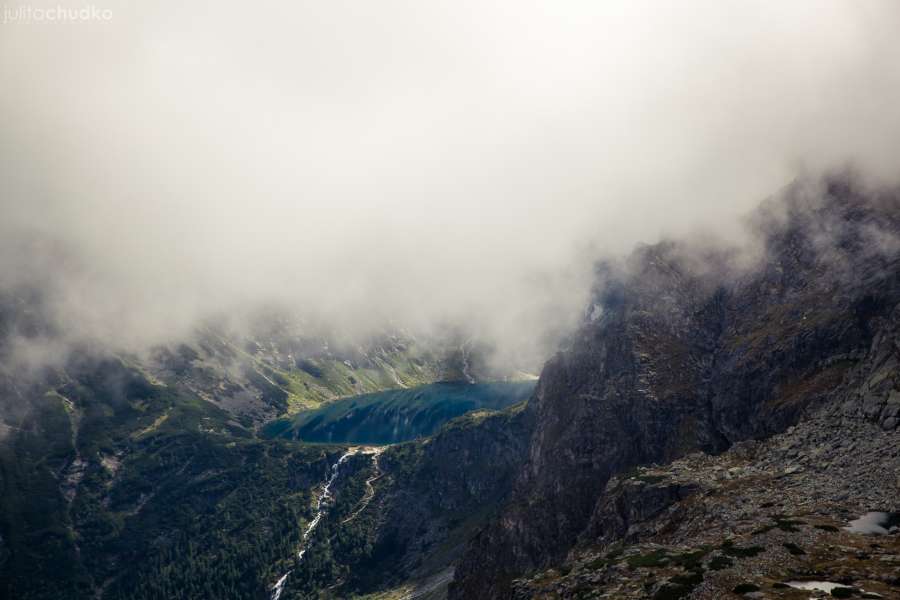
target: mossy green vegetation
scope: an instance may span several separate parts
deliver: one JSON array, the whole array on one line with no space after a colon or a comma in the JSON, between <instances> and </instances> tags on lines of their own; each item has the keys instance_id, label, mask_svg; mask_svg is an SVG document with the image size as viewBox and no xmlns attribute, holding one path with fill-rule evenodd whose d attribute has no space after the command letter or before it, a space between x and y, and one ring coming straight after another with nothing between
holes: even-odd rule
<instances>
[{"instance_id":1,"label":"mossy green vegetation","mask_svg":"<svg viewBox=\"0 0 900 600\"><path fill-rule=\"evenodd\" d=\"M644 568L652 569L678 567L684 570L680 573L673 575L659 586L652 596L653 600L676 600L687 597L703 580L705 571L704 564L705 557L712 551L712 547L705 545L693 550L678 552L660 548L641 554L632 555L626 558L626 563L631 569ZM609 559L598 559L604 562L597 567L609 564Z\"/></svg>"},{"instance_id":2,"label":"mossy green vegetation","mask_svg":"<svg viewBox=\"0 0 900 600\"><path fill-rule=\"evenodd\" d=\"M726 555L737 558L750 558L756 556L764 551L763 547L754 545L752 546L735 546L732 540L727 540L720 545L720 550Z\"/></svg>"},{"instance_id":3,"label":"mossy green vegetation","mask_svg":"<svg viewBox=\"0 0 900 600\"><path fill-rule=\"evenodd\" d=\"M656 549L646 553L633 555L627 557L626 561L630 568L655 568L669 565L678 566L688 570L702 568L703 559L710 553L711 547L707 546L703 546L695 550L684 552L674 552L664 549Z\"/></svg>"},{"instance_id":4,"label":"mossy green vegetation","mask_svg":"<svg viewBox=\"0 0 900 600\"><path fill-rule=\"evenodd\" d=\"M722 570L730 567L734 565L733 560L726 556L718 555L709 560L708 567L711 570Z\"/></svg>"},{"instance_id":5,"label":"mossy green vegetation","mask_svg":"<svg viewBox=\"0 0 900 600\"><path fill-rule=\"evenodd\" d=\"M806 553L802 548L795 544L790 542L786 542L782 544L788 552L793 555L798 556L805 555Z\"/></svg>"},{"instance_id":6,"label":"mossy green vegetation","mask_svg":"<svg viewBox=\"0 0 900 600\"><path fill-rule=\"evenodd\" d=\"M755 531L754 534L759 534L766 533L775 529L787 532L795 533L800 531L799 527L807 524L805 521L791 518L783 515L775 515L771 517L773 522Z\"/></svg>"}]
</instances>

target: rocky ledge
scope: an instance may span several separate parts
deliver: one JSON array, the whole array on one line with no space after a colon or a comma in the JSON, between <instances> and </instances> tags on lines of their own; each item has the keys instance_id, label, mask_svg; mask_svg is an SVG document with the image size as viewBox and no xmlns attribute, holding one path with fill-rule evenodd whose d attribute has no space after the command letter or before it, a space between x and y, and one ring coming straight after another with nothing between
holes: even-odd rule
<instances>
[{"instance_id":1,"label":"rocky ledge","mask_svg":"<svg viewBox=\"0 0 900 600\"><path fill-rule=\"evenodd\" d=\"M514 581L515 598L633 598L674 599L855 597L864 598L900 598L900 460L900 437L871 422L822 414L766 441L743 441L721 455L692 454L669 464L642 467L611 479L580 543L561 565ZM859 527L850 525L865 515L872 516Z\"/></svg>"}]
</instances>

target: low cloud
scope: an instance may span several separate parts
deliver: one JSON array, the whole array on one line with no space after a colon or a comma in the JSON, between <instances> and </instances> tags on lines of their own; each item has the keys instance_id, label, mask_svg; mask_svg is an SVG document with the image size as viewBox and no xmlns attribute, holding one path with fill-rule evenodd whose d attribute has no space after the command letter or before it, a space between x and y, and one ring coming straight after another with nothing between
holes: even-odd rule
<instances>
[{"instance_id":1,"label":"low cloud","mask_svg":"<svg viewBox=\"0 0 900 600\"><path fill-rule=\"evenodd\" d=\"M0 211L4 256L0 258L0 284L8 288L25 283L42 289L60 335L137 348L183 337L202 319L276 305L361 334L390 324L415 331L453 324L492 343L514 361L544 356L583 313L597 256L625 252L636 243L708 229L727 240L740 236L739 216L796 177L849 163L875 181L893 181L900 165L900 40L895 34L900 8L895 2L714 2L680 4L632 2L339 2L274 4L103 3L113 19L49 24L7 23L0 28Z\"/></svg>"}]
</instances>

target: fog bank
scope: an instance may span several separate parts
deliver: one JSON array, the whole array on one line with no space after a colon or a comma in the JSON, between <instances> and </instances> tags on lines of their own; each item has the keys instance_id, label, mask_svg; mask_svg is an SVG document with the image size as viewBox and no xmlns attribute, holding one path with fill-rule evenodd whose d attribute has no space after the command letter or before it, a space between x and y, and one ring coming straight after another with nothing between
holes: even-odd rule
<instances>
[{"instance_id":1,"label":"fog bank","mask_svg":"<svg viewBox=\"0 0 900 600\"><path fill-rule=\"evenodd\" d=\"M449 323L522 355L543 356L582 314L596 257L626 251L635 244L709 228L726 240L739 237L738 217L797 177L848 164L874 180L893 182L900 166L900 5L894 2L714 2L490 2L102 3L110 20L0 24L0 208L0 286L38 285L66 336L95 338L130 348L172 341L209 316L242 314L260 306L281 306L361 334L388 324L423 331Z\"/></svg>"}]
</instances>

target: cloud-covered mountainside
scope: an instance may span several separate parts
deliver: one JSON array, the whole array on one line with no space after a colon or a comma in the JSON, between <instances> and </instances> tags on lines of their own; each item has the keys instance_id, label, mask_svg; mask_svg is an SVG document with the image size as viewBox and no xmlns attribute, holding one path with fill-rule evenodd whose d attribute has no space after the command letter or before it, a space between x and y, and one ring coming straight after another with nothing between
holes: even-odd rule
<instances>
[{"instance_id":1,"label":"cloud-covered mountainside","mask_svg":"<svg viewBox=\"0 0 900 600\"><path fill-rule=\"evenodd\" d=\"M165 2L137 5L109 0L110 21L66 23L5 23L0 40L0 215L0 286L37 285L63 341L50 354L87 340L131 351L183 341L203 320L226 315L238 328L247 315L275 305L329 333L339 330L359 342L385 329L426 336L449 326L494 348L497 365L536 368L577 323L590 290L592 265L599 254L628 252L633 245L706 227L729 239L738 235L737 216L798 176L851 163L871 177L895 179L900 135L900 44L894 30L900 11L895 2L693 2L691 9L656 2L584 3L560 8L547 3L463 2L416 5L391 1L366 6L345 2L254 6L225 2L212 11L200 4Z\"/></svg>"},{"instance_id":2,"label":"cloud-covered mountainside","mask_svg":"<svg viewBox=\"0 0 900 600\"><path fill-rule=\"evenodd\" d=\"M791 579L808 579L822 561L832 578L898 583L874 560L852 575L835 569L842 555L833 551L838 540L807 536L783 539L767 535L778 518L833 526L858 511L898 512L896 486L900 364L897 324L900 313L900 197L896 190L870 191L838 176L813 187L797 186L755 212L749 222L759 237L764 259L743 267L739 253L674 241L640 248L624 262L605 268L595 296L596 317L580 329L570 348L547 363L528 409L534 427L527 458L502 514L475 537L457 569L449 598L531 598L545 594L577 597L586 584L624 598L720 598L747 577L755 590ZM665 465L690 454L695 461L730 450L735 453L702 469L745 466L743 482L713 487L722 499L703 503L694 494L717 479L714 472L682 473L681 483L641 490L638 485L658 481L652 473L631 484L636 466ZM699 551L682 569L621 575L615 549L638 541L648 544L631 552L656 552L658 557ZM558 581L574 552L593 555L587 570L567 581ZM782 544L808 544L808 559L781 560ZM866 460L838 459L856 446L866 449ZM734 566L725 573L703 577L718 553L719 567ZM621 566L663 566L633 556ZM741 442L773 439L750 453ZM805 485L781 478L805 470ZM728 550L729 545L759 548L746 555ZM728 556L763 557L739 564ZM895 550L900 542L896 535L885 542Z\"/></svg>"},{"instance_id":3,"label":"cloud-covered mountainside","mask_svg":"<svg viewBox=\"0 0 900 600\"><path fill-rule=\"evenodd\" d=\"M0 382L6 418L0 443L0 586L15 598L263 598L370 598L575 598L606 593L625 598L717 598L736 590L767 589L780 598L797 597L786 583L817 578L891 597L899 585L892 561L900 546L895 520L900 363L897 340L900 299L900 196L893 190L873 190L843 175L812 184L796 184L754 212L747 221L756 249L679 239L640 248L627 258L599 265L590 307L571 342L547 363L530 400L502 410L476 410L444 424L430 437L375 449L259 437L253 416L220 399L240 388L264 406L280 397L279 358L291 344L229 344L235 363L257 375L211 366L226 353L205 337L150 361L88 345L66 353L66 361L32 370L4 370ZM371 396L335 403L334 424L369 418L388 424L427 413L428 394L403 389L375 411L364 411ZM51 329L21 297L4 311L5 334L50 336ZM870 512L887 534L876 543L841 527ZM420 367L407 345L369 354ZM322 378L329 362L313 357L295 369ZM462 378L455 389L482 389Z\"/></svg>"},{"instance_id":4,"label":"cloud-covered mountainside","mask_svg":"<svg viewBox=\"0 0 900 600\"><path fill-rule=\"evenodd\" d=\"M0 596L19 599L198 600L635 598L809 597L795 585L853 587L837 594L897 596L900 390L900 35L900 3L884 0L543 2L521 1L216 3L107 1L109 19L54 22L4 18L0 28L0 566ZM883 537L860 537L860 523Z\"/></svg>"}]
</instances>

